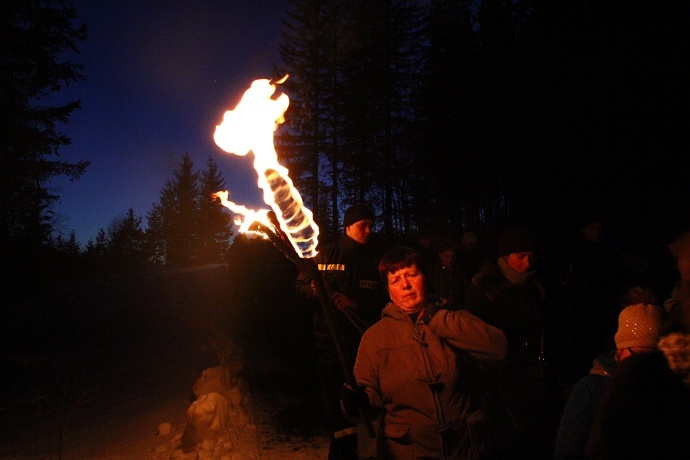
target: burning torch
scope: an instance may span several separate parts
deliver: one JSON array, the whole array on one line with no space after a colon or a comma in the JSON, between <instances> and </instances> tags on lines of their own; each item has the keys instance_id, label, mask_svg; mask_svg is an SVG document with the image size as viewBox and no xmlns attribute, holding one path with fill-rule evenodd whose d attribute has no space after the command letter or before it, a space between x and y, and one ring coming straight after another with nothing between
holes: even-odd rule
<instances>
[{"instance_id":1,"label":"burning torch","mask_svg":"<svg viewBox=\"0 0 690 460\"><path fill-rule=\"evenodd\" d=\"M328 294L328 289L313 259L316 254L319 230L309 209L304 206L301 196L293 185L286 168L279 164L273 141L273 133L284 120L283 116L289 104L289 96L282 94L274 99L276 85L284 82L287 76L276 83L266 79L255 80L234 109L225 112L222 123L215 128L214 139L217 145L226 152L244 156L251 150L254 154L254 167L258 175L258 185L264 192L264 201L272 208L277 225L267 219L262 223L260 219L244 226L265 236L316 283L317 295L347 383L353 387L357 385L349 357L346 352L340 332L336 325L335 308ZM228 192L217 192L223 204L235 212L243 212L242 207L228 200ZM366 417L362 417L370 437L375 437L373 429ZM289 246L281 236L288 240Z\"/></svg>"}]
</instances>

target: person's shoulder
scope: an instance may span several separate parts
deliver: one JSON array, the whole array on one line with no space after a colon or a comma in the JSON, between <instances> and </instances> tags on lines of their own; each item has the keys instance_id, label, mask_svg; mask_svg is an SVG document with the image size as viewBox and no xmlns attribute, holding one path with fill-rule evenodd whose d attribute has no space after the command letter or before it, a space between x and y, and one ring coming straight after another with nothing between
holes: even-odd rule
<instances>
[{"instance_id":1,"label":"person's shoulder","mask_svg":"<svg viewBox=\"0 0 690 460\"><path fill-rule=\"evenodd\" d=\"M573 386L571 391L571 395L576 395L581 398L585 395L589 397L600 397L604 389L610 380L610 376L601 374L592 374L590 373L580 378Z\"/></svg>"},{"instance_id":2,"label":"person's shoulder","mask_svg":"<svg viewBox=\"0 0 690 460\"><path fill-rule=\"evenodd\" d=\"M394 246L390 243L389 239L384 236L377 233L375 233L370 236L368 243L364 246L369 253L377 256L381 256Z\"/></svg>"},{"instance_id":3,"label":"person's shoulder","mask_svg":"<svg viewBox=\"0 0 690 460\"><path fill-rule=\"evenodd\" d=\"M376 321L369 326L364 332L363 336L376 337L380 334L380 332L384 330L388 327L387 322L392 318L381 317Z\"/></svg>"},{"instance_id":4,"label":"person's shoulder","mask_svg":"<svg viewBox=\"0 0 690 460\"><path fill-rule=\"evenodd\" d=\"M593 392L592 390L594 385L596 385L595 381L601 378L605 378L602 376L589 374L582 377L573 384L568 398L569 401L575 401L582 402L583 399L591 397Z\"/></svg>"},{"instance_id":5,"label":"person's shoulder","mask_svg":"<svg viewBox=\"0 0 690 460\"><path fill-rule=\"evenodd\" d=\"M362 340L379 341L386 335L386 331L390 330L396 322L400 321L401 318L395 313L395 309L390 310L387 305L382 312L381 318L380 318L369 327L364 333L362 337Z\"/></svg>"},{"instance_id":6,"label":"person's shoulder","mask_svg":"<svg viewBox=\"0 0 690 460\"><path fill-rule=\"evenodd\" d=\"M478 266L477 274L484 276L498 275L501 273L498 264L493 260L488 257L485 257Z\"/></svg>"},{"instance_id":7,"label":"person's shoulder","mask_svg":"<svg viewBox=\"0 0 690 460\"><path fill-rule=\"evenodd\" d=\"M471 280L472 283L483 291L491 291L497 288L497 286L502 286L507 283L510 284L496 263L487 259L480 266L476 274L474 274Z\"/></svg>"},{"instance_id":8,"label":"person's shoulder","mask_svg":"<svg viewBox=\"0 0 690 460\"><path fill-rule=\"evenodd\" d=\"M334 240L336 241L331 241L320 244L317 250L316 260L322 260L333 254L340 244L340 240Z\"/></svg>"},{"instance_id":9,"label":"person's shoulder","mask_svg":"<svg viewBox=\"0 0 690 460\"><path fill-rule=\"evenodd\" d=\"M653 385L661 378L665 378L672 374L665 356L661 351L654 351L649 353L642 353L636 354L618 363L612 377L618 385L628 386L633 384L638 385Z\"/></svg>"}]
</instances>

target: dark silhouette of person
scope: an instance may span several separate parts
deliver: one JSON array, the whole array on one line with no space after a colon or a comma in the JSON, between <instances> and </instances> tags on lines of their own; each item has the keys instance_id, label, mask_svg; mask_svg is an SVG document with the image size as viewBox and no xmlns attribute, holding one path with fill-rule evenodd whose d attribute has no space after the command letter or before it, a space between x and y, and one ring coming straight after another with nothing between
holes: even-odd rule
<instances>
[{"instance_id":1,"label":"dark silhouette of person","mask_svg":"<svg viewBox=\"0 0 690 460\"><path fill-rule=\"evenodd\" d=\"M379 319L386 299L385 290L381 285L378 274L379 254L371 241L375 215L366 204L355 204L346 210L343 221L345 231L337 241L324 245L314 259L323 278L337 312L335 320L351 368L354 363L361 336L366 327ZM312 325L318 359L318 365L326 414L332 430L329 452L329 460L358 458L357 424L345 418L340 409L340 393L342 384L346 381L336 347L317 297L317 284L305 273L299 273L297 280L297 294L312 311Z\"/></svg>"},{"instance_id":2,"label":"dark silhouette of person","mask_svg":"<svg viewBox=\"0 0 690 460\"><path fill-rule=\"evenodd\" d=\"M674 294L674 302L662 327L656 349L650 353L635 354L619 364L597 408L590 432L586 452L589 459L639 459L660 458L677 460L690 458L690 365L690 301L690 231L682 235L668 246L676 261L680 278Z\"/></svg>"}]
</instances>

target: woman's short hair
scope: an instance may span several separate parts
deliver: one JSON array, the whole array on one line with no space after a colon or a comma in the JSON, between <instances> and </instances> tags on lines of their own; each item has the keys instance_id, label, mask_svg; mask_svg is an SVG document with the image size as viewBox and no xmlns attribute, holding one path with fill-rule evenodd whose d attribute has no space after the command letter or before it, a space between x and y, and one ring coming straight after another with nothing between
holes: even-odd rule
<instances>
[{"instance_id":1,"label":"woman's short hair","mask_svg":"<svg viewBox=\"0 0 690 460\"><path fill-rule=\"evenodd\" d=\"M380 278L384 285L388 286L388 274L397 272L398 270L415 265L424 274L425 267L422 261L422 257L420 253L411 247L395 247L386 252L379 263L378 270Z\"/></svg>"}]
</instances>

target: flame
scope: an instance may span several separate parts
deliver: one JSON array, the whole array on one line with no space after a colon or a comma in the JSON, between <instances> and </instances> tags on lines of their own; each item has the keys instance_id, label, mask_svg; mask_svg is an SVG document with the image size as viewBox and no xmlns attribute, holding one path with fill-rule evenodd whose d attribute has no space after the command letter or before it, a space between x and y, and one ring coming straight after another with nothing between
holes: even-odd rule
<instances>
[{"instance_id":1,"label":"flame","mask_svg":"<svg viewBox=\"0 0 690 460\"><path fill-rule=\"evenodd\" d=\"M284 93L273 99L276 87L269 79L260 79L254 81L234 109L225 112L222 123L216 126L214 141L223 150L243 157L251 150L254 154L254 167L258 175L258 186L263 190L264 202L273 209L282 229L297 252L303 258L315 257L319 230L313 219L312 212L304 206L300 194L293 185L287 168L279 164L273 141L273 133L284 120L284 114L289 104L289 98ZM217 195L223 204L234 212L246 216L239 230L246 230L254 220L263 219L270 223L266 215L267 211L253 211L229 201L227 192L218 192L225 193L224 197ZM280 84L286 80L287 76L276 83Z\"/></svg>"},{"instance_id":2,"label":"flame","mask_svg":"<svg viewBox=\"0 0 690 460\"><path fill-rule=\"evenodd\" d=\"M229 191L219 191L213 194L212 197L219 198L222 205L229 209L237 215L234 219L235 225L239 226L239 233L257 233L251 231L249 228L252 223L257 221L270 228L274 228L272 223L267 215L268 211L267 209L253 210L229 200Z\"/></svg>"}]
</instances>

